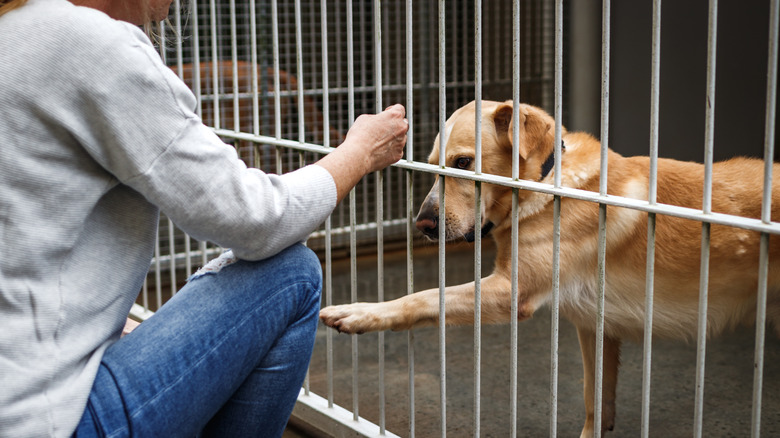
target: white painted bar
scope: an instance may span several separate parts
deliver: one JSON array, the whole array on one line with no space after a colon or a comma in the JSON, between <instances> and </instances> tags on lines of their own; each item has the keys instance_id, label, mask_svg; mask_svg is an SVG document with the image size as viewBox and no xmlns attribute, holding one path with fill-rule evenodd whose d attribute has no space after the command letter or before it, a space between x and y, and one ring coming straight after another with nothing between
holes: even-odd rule
<instances>
[{"instance_id":1,"label":"white painted bar","mask_svg":"<svg viewBox=\"0 0 780 438\"><path fill-rule=\"evenodd\" d=\"M594 396L594 433L596 438L601 437L602 419L604 328L604 320L606 269L605 265L606 251L606 204L599 203L599 222L597 276L598 299L597 308L595 371ZM603 197L607 195L608 167L609 101L609 84L610 38L611 29L610 24L610 0L604 0L603 4L602 31L602 79L601 102L601 142L599 195Z\"/></svg>"},{"instance_id":2,"label":"white painted bar","mask_svg":"<svg viewBox=\"0 0 780 438\"><path fill-rule=\"evenodd\" d=\"M296 92L297 96L298 130L298 138L301 143L305 143L305 133L304 96L303 92L304 86L303 61L302 25L301 22L301 5L300 0L295 0L294 5L295 32L296 46L296 57L297 83Z\"/></svg>"},{"instance_id":3,"label":"white painted bar","mask_svg":"<svg viewBox=\"0 0 780 438\"><path fill-rule=\"evenodd\" d=\"M229 4L230 12L231 58L231 67L233 90L233 129L236 131L240 131L240 112L239 91L238 68L238 52L236 28L236 9L235 0L230 0Z\"/></svg>"},{"instance_id":4,"label":"white painted bar","mask_svg":"<svg viewBox=\"0 0 780 438\"><path fill-rule=\"evenodd\" d=\"M445 209L445 188L446 180L445 176L439 176L439 240L438 244L439 250L439 322L438 326L439 332L440 396L440 430L442 438L446 437L446 325L445 290L446 286L445 275L445 242L446 238L445 229L446 218ZM438 0L438 44L439 78L438 82L439 96L439 167L444 168L446 164L445 159L446 155L447 133L445 128L446 116L446 70L445 55L446 51L445 38L445 22L446 0Z\"/></svg>"},{"instance_id":5,"label":"white painted bar","mask_svg":"<svg viewBox=\"0 0 780 438\"><path fill-rule=\"evenodd\" d=\"M329 85L328 62L328 35L327 31L328 15L327 0L321 0L320 6L321 30L321 37L323 88L323 127L330 126L329 117ZM332 214L325 221L325 257L326 263L324 275L325 279L325 305L330 307L333 303L332 258ZM334 389L333 330L326 330L326 376L327 408L334 408ZM323 132L323 146L327 148L330 144L330 136Z\"/></svg>"},{"instance_id":6,"label":"white painted bar","mask_svg":"<svg viewBox=\"0 0 780 438\"><path fill-rule=\"evenodd\" d=\"M550 387L550 437L557 437L558 385L559 361L558 357L560 316L559 310L560 300L560 226L561 200L560 196L555 196L553 202L554 213L553 222L553 260L551 314L551 352ZM562 131L563 79L563 4L560 0L556 5L555 31L554 106L554 116L555 120L554 135L554 187L561 187Z\"/></svg>"},{"instance_id":7,"label":"white painted bar","mask_svg":"<svg viewBox=\"0 0 780 438\"><path fill-rule=\"evenodd\" d=\"M354 80L354 65L353 14L352 3L351 1L347 3L346 13L347 31L348 95L348 122L350 128L355 121ZM354 188L350 191L349 198L349 218L351 231L350 234L350 278L351 302L357 302L357 276L356 233L355 229L356 225L356 189ZM353 418L356 422L359 417L358 360L358 339L357 335L351 335L352 369Z\"/></svg>"},{"instance_id":8,"label":"white painted bar","mask_svg":"<svg viewBox=\"0 0 780 438\"><path fill-rule=\"evenodd\" d=\"M704 387L706 354L708 296L710 243L710 224L702 223L702 242L701 257L697 346L697 366L695 391L694 424L694 438L701 438L703 426ZM710 0L708 20L707 73L705 119L705 149L704 154L705 176L703 192L703 211L705 215L711 213L713 149L714 141L715 91L717 24L717 0Z\"/></svg>"},{"instance_id":9,"label":"white painted bar","mask_svg":"<svg viewBox=\"0 0 780 438\"><path fill-rule=\"evenodd\" d=\"M377 227L376 231L377 247L377 302L384 302L384 230L383 226L384 210L384 171L376 171L375 175L376 179L376 219ZM382 45L381 22L381 5L380 0L374 0L373 6L374 12L373 22L374 28L374 60L375 110L377 114L382 111ZM378 377L379 421L380 433L384 434L386 419L385 384L385 333L380 331L377 335L378 339L377 345L378 351Z\"/></svg>"},{"instance_id":10,"label":"white painted bar","mask_svg":"<svg viewBox=\"0 0 780 438\"><path fill-rule=\"evenodd\" d=\"M219 77L219 66L218 62L219 58L218 49L216 13L216 4L215 0L210 0L210 13L211 49L212 83L213 103L213 126L217 129L221 129L220 102Z\"/></svg>"},{"instance_id":11,"label":"white painted bar","mask_svg":"<svg viewBox=\"0 0 780 438\"><path fill-rule=\"evenodd\" d=\"M771 223L772 189L776 104L777 82L778 45L780 22L780 3L776 0L770 3L770 23L768 47L768 65L765 128L764 161L765 165L762 207L762 222ZM754 364L754 375L751 432L751 437L756 438L760 437L761 425L762 396L767 303L769 244L769 235L762 232L760 247L759 276L757 296L757 307Z\"/></svg>"},{"instance_id":12,"label":"white painted bar","mask_svg":"<svg viewBox=\"0 0 780 438\"><path fill-rule=\"evenodd\" d=\"M643 355L642 402L641 434L643 438L649 438L649 426L650 404L652 354L652 337L654 300L655 235L656 216L653 212L648 217L646 277L645 319L644 326ZM651 109L650 132L650 168L648 194L648 203L656 204L657 192L657 172L659 121L660 80L661 17L661 0L653 0L653 10L651 70Z\"/></svg>"},{"instance_id":13,"label":"white painted bar","mask_svg":"<svg viewBox=\"0 0 780 438\"><path fill-rule=\"evenodd\" d=\"M251 75L252 131L255 134L260 134L259 92L260 91L258 69L257 25L257 18L256 0L249 0L250 20L250 59Z\"/></svg>"},{"instance_id":14,"label":"white painted bar","mask_svg":"<svg viewBox=\"0 0 780 438\"><path fill-rule=\"evenodd\" d=\"M273 68L274 110L275 138L279 141L282 137L281 132L281 113L280 90L280 75L279 42L278 9L278 0L271 0L272 30L272 46Z\"/></svg>"},{"instance_id":15,"label":"white painted bar","mask_svg":"<svg viewBox=\"0 0 780 438\"><path fill-rule=\"evenodd\" d=\"M510 318L510 437L515 438L517 434L518 412L518 324L517 318ZM518 239L519 191L515 188L512 193L511 220L511 239L510 256L511 264L510 279L511 283L510 298L510 313L516 316L518 309ZM513 85L513 108L519 108L520 100L520 11L519 0L513 2L513 53L512 57ZM513 111L512 118L512 171L511 180L519 181L519 111Z\"/></svg>"},{"instance_id":16,"label":"white painted bar","mask_svg":"<svg viewBox=\"0 0 780 438\"><path fill-rule=\"evenodd\" d=\"M399 436L387 431L381 431L379 426L361 417L353 418L352 413L337 405L330 406L327 400L313 393L306 394L301 390L291 417L310 426L315 426L318 431L328 436L356 438L361 437L378 437L399 438Z\"/></svg>"},{"instance_id":17,"label":"white painted bar","mask_svg":"<svg viewBox=\"0 0 780 438\"><path fill-rule=\"evenodd\" d=\"M406 113L409 126L407 133L406 158L407 162L414 163L414 151L413 147L414 131L414 88L413 65L413 49L414 45L413 34L413 0L407 0L405 5L406 29ZM413 256L415 228L414 211L414 172L406 169L407 245L407 294L415 293L414 282L414 260ZM416 421L415 416L416 412L415 405L415 355L414 330L409 330L407 335L408 349L408 382L409 404L408 408L409 424L409 437L414 438Z\"/></svg>"},{"instance_id":18,"label":"white painted bar","mask_svg":"<svg viewBox=\"0 0 780 438\"><path fill-rule=\"evenodd\" d=\"M480 230L482 222L482 189L481 182L475 180L475 203L474 207L475 217L474 244L474 279L475 283L474 302L474 346L473 350L474 358L473 366L474 384L473 419L473 437L478 438L480 434L481 400L481 354L482 348L481 311L482 245L482 236ZM475 85L475 174L481 174L482 170L482 45L482 0L476 0L474 8L474 36L475 40L474 61Z\"/></svg>"}]
</instances>

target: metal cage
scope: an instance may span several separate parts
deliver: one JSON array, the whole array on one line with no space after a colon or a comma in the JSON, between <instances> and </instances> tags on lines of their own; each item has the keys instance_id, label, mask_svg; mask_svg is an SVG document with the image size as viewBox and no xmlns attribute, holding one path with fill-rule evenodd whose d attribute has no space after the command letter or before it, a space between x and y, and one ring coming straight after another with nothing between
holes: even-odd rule
<instances>
[{"instance_id":1,"label":"metal cage","mask_svg":"<svg viewBox=\"0 0 780 438\"><path fill-rule=\"evenodd\" d=\"M195 92L201 117L226 141L234 145L248 165L278 174L309 164L338 145L358 114L376 112L395 101L406 104L411 127L406 157L390 169L365 178L308 243L322 257L325 275L324 304L332 304L336 293L345 299L385 300L385 289L394 289L389 295L415 292L416 267L439 271L439 287L454 280L480 278L483 250L481 239L468 252L463 272L453 274L444 246L421 245L414 232L414 213L436 174L451 178L464 177L439 163L426 164L426 154L449 113L469 101L485 99L532 103L548 110L556 120L556 144L560 144L561 122L569 113L564 84L575 83L564 43L572 19L566 13L573 3L560 0L518 0L514 2L450 1L358 1L194 0L190 4L175 0L170 21L164 24L161 55ZM502 406L484 406L482 393L483 343L496 333L474 324L472 373L469 379L472 402L458 412L469 412L468 432L448 430L448 400L453 394L451 373L448 381L447 329L441 324L437 332L379 335L360 342L372 350L370 366L356 337L335 339L331 329L319 331L312 368L293 416L304 426L337 436L393 436L387 425L387 406L401 411L407 422L393 432L414 437L422 422L436 421L438 433L481 436L484 419L500 408L507 417L499 435L517 436L522 409L542 409L548 418L545 428L551 437L558 435L560 404L558 348L561 334L557 307L559 291L555 280L549 318L549 383L548 400L541 406L522 400L523 383L518 382L518 321L513 321L503 348L508 355ZM701 211L655 202L655 173L650 176L650 200L642 201L606 195L605 177L598 193L562 188L557 167L555 184L550 185L476 172L467 176L472 181L552 194L558 206L564 197L597 203L602 213L598 270L601 310L597 348L603 348L603 317L607 206L634 209L648 214L648 273L653 273L654 229L656 215L671 215L702 223L702 274L708 271L709 230L712 223L761 232L762 251L755 350L751 435L761 436L769 237L780 232L780 224L770 221L771 183L764 183L763 217L755 219L713 213L706 197ZM221 250L205 242L195 242L163 216L156 255L136 313L142 316L156 309L198 265ZM604 0L600 10L601 55L600 59L602 170L607 169L606 148L609 144L612 2ZM778 1L771 1L764 156L770 170L774 152L778 27ZM707 87L701 106L707 101L705 163L708 172L704 193L711 193L715 86L715 44L717 40L717 0L710 0ZM661 0L653 0L650 147L652 169L658 155ZM707 282L703 274L692 430L697 437L712 433L703 419ZM640 435L650 436L652 321L648 319L642 352ZM416 368L415 358L430 342L437 344L438 368ZM416 417L420 405L437 405L438 419ZM390 387L405 394L402 406L385 396ZM601 392L596 390L596 431L600 431ZM648 275L647 308L653 305L652 275ZM597 388L601 387L601 354L597 354ZM359 393L370 393L372 408L366 409ZM403 251L401 259L388 256L390 249ZM438 393L420 392L417 387L438 388ZM387 360L402 364L393 366L388 377ZM366 386L366 371L376 383Z\"/></svg>"}]
</instances>

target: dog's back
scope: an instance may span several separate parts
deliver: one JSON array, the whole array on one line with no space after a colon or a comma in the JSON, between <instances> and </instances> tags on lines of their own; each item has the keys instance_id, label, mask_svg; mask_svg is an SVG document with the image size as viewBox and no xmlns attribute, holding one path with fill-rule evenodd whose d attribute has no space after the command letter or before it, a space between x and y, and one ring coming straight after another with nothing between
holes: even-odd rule
<instances>
[{"instance_id":1,"label":"dog's back","mask_svg":"<svg viewBox=\"0 0 780 438\"><path fill-rule=\"evenodd\" d=\"M654 281L654 334L665 337L693 339L697 329L702 243L702 223L660 214L656 217ZM752 324L755 319L759 271L760 233L728 226L713 224L710 229L710 248L708 290L708 335L715 335L738 324ZM623 337L640 337L643 332L647 243L647 214L624 208L607 207L607 330ZM756 219L761 218L764 166L762 160L741 157L713 164L711 212ZM698 163L658 159L657 203L702 210L705 166ZM648 157L623 157L611 152L609 163L609 194L647 200L647 192L650 161ZM770 237L767 316L780 334L780 239ZM562 310L575 324L590 325L595 324L593 303L573 302L564 298ZM774 164L773 176L772 221L780 220L780 165ZM600 160L598 140L573 133L570 143L577 144L587 141L589 145L582 145L593 164ZM586 210L592 222L597 223L597 206L590 203L577 209L578 214ZM580 188L598 191L598 176L595 172ZM595 295L593 280L586 284L570 286L588 288L571 296ZM564 200L564 211L567 202L581 204L586 202ZM564 217L561 233L566 233L566 221ZM598 230L591 226L591 239Z\"/></svg>"}]
</instances>

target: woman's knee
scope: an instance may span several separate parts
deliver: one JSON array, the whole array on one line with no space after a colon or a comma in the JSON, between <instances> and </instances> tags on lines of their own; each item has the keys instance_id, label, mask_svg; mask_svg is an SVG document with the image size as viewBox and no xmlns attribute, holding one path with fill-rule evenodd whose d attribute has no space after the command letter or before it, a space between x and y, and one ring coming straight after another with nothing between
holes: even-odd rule
<instances>
[{"instance_id":1,"label":"woman's knee","mask_svg":"<svg viewBox=\"0 0 780 438\"><path fill-rule=\"evenodd\" d=\"M320 260L316 254L310 249L302 244L296 244L284 250L276 256L282 269L288 271L294 282L303 282L308 283L319 293L322 288L322 272Z\"/></svg>"},{"instance_id":2,"label":"woman's knee","mask_svg":"<svg viewBox=\"0 0 780 438\"><path fill-rule=\"evenodd\" d=\"M305 279L306 279L321 286L322 280L322 273L320 260L314 251L302 244L295 244L284 250L278 255L284 258L290 263L297 268L298 273Z\"/></svg>"}]
</instances>

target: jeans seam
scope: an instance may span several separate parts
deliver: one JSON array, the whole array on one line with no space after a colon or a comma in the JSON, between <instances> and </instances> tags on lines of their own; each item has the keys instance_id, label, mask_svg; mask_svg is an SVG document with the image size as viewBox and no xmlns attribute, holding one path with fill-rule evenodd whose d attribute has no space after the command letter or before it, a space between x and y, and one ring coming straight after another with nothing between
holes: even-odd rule
<instances>
[{"instance_id":1,"label":"jeans seam","mask_svg":"<svg viewBox=\"0 0 780 438\"><path fill-rule=\"evenodd\" d=\"M119 396L122 403L123 410L126 418L131 418L127 409L127 405L122 392L119 388L118 382L112 370L107 366L103 366L109 374L115 385L117 387ZM127 421L127 425L122 427L110 434L106 434L106 433L102 428L102 423L100 429L101 436L108 438L110 438L118 436L120 432L125 432L126 430L128 436L132 436L132 422Z\"/></svg>"},{"instance_id":2,"label":"jeans seam","mask_svg":"<svg viewBox=\"0 0 780 438\"><path fill-rule=\"evenodd\" d=\"M261 303L256 309L242 319L227 332L220 339L212 348L200 356L197 362L196 362L179 375L177 379L164 387L153 397L141 406L140 406L131 413L125 412L129 419L133 419L146 408L162 396L162 394L178 383L183 380L185 375L191 374L192 370L197 368L205 359L206 357L223 344L224 338L236 331L238 327L247 322L252 316L258 307L264 306ZM270 295L262 302L264 303L275 298L281 293L299 285L304 284L311 288L315 288L311 281L305 280L292 283L283 288L281 288L271 295Z\"/></svg>"}]
</instances>

